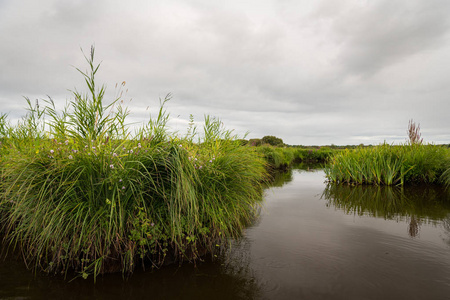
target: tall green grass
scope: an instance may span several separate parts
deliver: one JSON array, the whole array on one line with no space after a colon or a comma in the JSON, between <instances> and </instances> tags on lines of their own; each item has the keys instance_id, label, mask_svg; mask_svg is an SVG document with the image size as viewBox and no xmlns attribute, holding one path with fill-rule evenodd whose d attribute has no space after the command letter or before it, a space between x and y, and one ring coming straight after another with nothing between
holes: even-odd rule
<instances>
[{"instance_id":1,"label":"tall green grass","mask_svg":"<svg viewBox=\"0 0 450 300\"><path fill-rule=\"evenodd\" d=\"M356 184L377 184L390 185L410 183L440 183L450 160L449 150L444 147L432 145L410 144L394 146L394 145L383 144L375 147L363 148L358 148L354 150L346 150L334 155L325 169L326 176L330 182Z\"/></svg>"},{"instance_id":2,"label":"tall green grass","mask_svg":"<svg viewBox=\"0 0 450 300\"><path fill-rule=\"evenodd\" d=\"M272 146L265 144L261 146L255 147L256 151L262 154L271 169L286 169L294 163L308 162L309 163L325 163L329 158L332 154L338 152L338 150L332 150L326 147L318 149L306 149L295 147L280 147Z\"/></svg>"},{"instance_id":3,"label":"tall green grass","mask_svg":"<svg viewBox=\"0 0 450 300\"><path fill-rule=\"evenodd\" d=\"M186 136L177 136L169 131L167 124L169 116L163 105L169 98L163 99L158 115L152 118L132 136L126 122L128 110L121 105L120 96L105 106L104 101L105 88L96 86L95 77L100 65L94 65L94 48L91 52L87 57L88 71L81 72L88 86L88 93L73 92L73 98L62 112L56 109L51 98L43 105L29 103L29 112L18 125L11 126L4 115L0 118L1 150L0 168L2 180L0 184L0 225L4 235L4 249L21 251L27 265L53 273L74 271L85 277L113 271L132 272L137 264L158 267L170 261L195 260L205 253L210 252L229 238L239 237L243 228L257 215L257 208L262 198L262 183L266 177L265 161L253 148L241 146L231 131L224 129L220 120L206 117L202 136L191 127Z\"/></svg>"}]
</instances>

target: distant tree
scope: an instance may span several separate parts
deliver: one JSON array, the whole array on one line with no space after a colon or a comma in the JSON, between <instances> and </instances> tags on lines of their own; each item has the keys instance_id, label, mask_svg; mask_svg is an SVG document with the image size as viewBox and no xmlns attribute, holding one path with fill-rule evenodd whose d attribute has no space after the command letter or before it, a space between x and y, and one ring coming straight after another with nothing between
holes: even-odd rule
<instances>
[{"instance_id":1,"label":"distant tree","mask_svg":"<svg viewBox=\"0 0 450 300\"><path fill-rule=\"evenodd\" d=\"M250 139L248 143L251 146L260 146L262 143L261 139Z\"/></svg>"},{"instance_id":2,"label":"distant tree","mask_svg":"<svg viewBox=\"0 0 450 300\"><path fill-rule=\"evenodd\" d=\"M265 136L261 139L264 144L269 144L273 146L280 146L284 145L283 140L280 138L273 136Z\"/></svg>"}]
</instances>

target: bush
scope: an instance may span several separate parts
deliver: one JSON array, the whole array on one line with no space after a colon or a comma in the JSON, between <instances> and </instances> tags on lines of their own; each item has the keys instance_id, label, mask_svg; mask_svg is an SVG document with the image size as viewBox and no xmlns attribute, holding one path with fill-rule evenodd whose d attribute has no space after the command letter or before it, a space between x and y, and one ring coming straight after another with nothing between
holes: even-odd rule
<instances>
[{"instance_id":1,"label":"bush","mask_svg":"<svg viewBox=\"0 0 450 300\"><path fill-rule=\"evenodd\" d=\"M268 144L274 146L280 146L284 145L283 140L274 136L264 136L261 141L263 142L261 143Z\"/></svg>"}]
</instances>

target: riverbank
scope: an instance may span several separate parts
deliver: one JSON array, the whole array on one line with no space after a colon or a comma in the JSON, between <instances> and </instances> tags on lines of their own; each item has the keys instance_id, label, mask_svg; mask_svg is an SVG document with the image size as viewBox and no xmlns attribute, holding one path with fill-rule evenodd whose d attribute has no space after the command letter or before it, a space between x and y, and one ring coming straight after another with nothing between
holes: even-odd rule
<instances>
[{"instance_id":1,"label":"riverbank","mask_svg":"<svg viewBox=\"0 0 450 300\"><path fill-rule=\"evenodd\" d=\"M329 182L335 183L358 184L392 185L415 184L423 183L432 184L450 184L450 148L431 144L426 145L420 144L408 143L403 145L392 145L384 144L372 147L361 147L356 149L343 151L335 154L330 160L325 169L326 176Z\"/></svg>"},{"instance_id":2,"label":"riverbank","mask_svg":"<svg viewBox=\"0 0 450 300\"><path fill-rule=\"evenodd\" d=\"M262 185L267 176L265 160L253 148L241 146L236 136L224 128L220 120L206 116L201 136L192 122L186 135L182 136L170 132L167 125L170 116L163 106L170 97L162 101L158 115L133 134L127 125L128 109L122 106L120 97L104 105L104 87L96 88L95 77L98 67L94 62L94 49L88 59L89 71L82 74L88 86L88 94L73 92L73 99L64 111L58 111L52 100L34 105L28 100L28 114L15 126L10 125L5 114L0 119L0 226L4 236L2 250L22 252L27 267L51 273L75 272L84 278L114 271L131 273L138 263L158 267L168 262L194 261L206 253L211 253L229 239L239 237L244 227L255 218L262 195Z\"/></svg>"}]
</instances>

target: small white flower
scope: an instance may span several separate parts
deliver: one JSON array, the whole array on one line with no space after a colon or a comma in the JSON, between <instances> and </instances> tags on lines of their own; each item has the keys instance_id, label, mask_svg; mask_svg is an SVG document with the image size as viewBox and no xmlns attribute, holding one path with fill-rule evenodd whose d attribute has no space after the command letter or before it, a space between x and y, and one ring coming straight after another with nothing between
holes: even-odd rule
<instances>
[{"instance_id":1,"label":"small white flower","mask_svg":"<svg viewBox=\"0 0 450 300\"><path fill-rule=\"evenodd\" d=\"M112 163L109 167L112 169L114 169L114 165Z\"/></svg>"},{"instance_id":2,"label":"small white flower","mask_svg":"<svg viewBox=\"0 0 450 300\"><path fill-rule=\"evenodd\" d=\"M73 156L71 155L68 156L69 159L73 159Z\"/></svg>"},{"instance_id":3,"label":"small white flower","mask_svg":"<svg viewBox=\"0 0 450 300\"><path fill-rule=\"evenodd\" d=\"M54 150L50 150L50 153L53 154L54 152Z\"/></svg>"}]
</instances>

